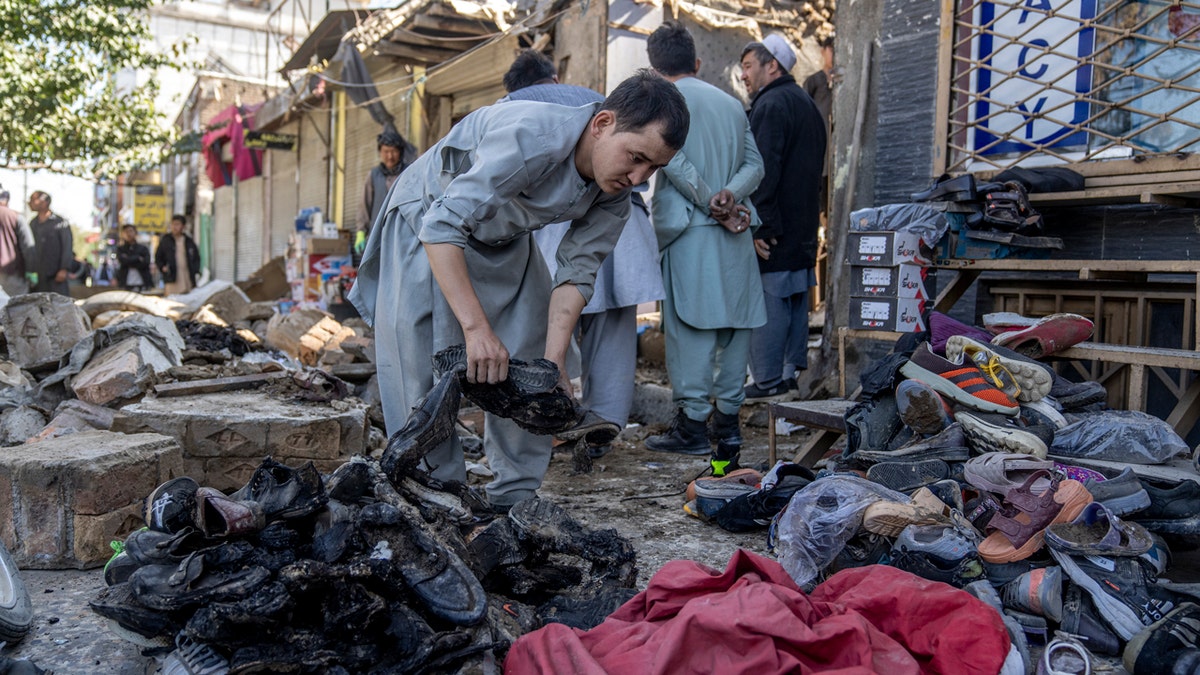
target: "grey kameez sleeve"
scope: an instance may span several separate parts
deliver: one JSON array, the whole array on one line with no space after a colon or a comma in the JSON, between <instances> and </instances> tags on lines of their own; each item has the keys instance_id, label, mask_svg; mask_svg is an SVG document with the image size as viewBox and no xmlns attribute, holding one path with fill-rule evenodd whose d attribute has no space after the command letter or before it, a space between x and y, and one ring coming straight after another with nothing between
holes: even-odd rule
<instances>
[{"instance_id":1,"label":"grey kameez sleeve","mask_svg":"<svg viewBox=\"0 0 1200 675\"><path fill-rule=\"evenodd\" d=\"M572 222L560 243L556 255L557 267L553 285L573 284L587 302L591 302L596 274L604 260L613 250L629 217L631 210L630 191L626 190L614 195L602 193L587 213Z\"/></svg>"}]
</instances>

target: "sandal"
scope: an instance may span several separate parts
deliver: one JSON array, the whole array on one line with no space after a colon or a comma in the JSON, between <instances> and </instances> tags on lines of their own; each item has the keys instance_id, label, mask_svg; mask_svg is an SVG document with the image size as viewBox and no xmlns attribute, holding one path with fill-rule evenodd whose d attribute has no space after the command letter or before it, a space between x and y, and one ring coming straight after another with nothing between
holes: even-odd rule
<instances>
[{"instance_id":1,"label":"sandal","mask_svg":"<svg viewBox=\"0 0 1200 675\"><path fill-rule=\"evenodd\" d=\"M1025 483L1030 476L1037 472L1047 473L1055 467L1053 462L1036 458L1030 455L1011 453L991 452L968 460L965 464L963 470L965 481L977 488L1005 497L1014 489ZM1033 494L1040 494L1050 487L1052 481L1048 478L1043 478L1032 485Z\"/></svg>"},{"instance_id":2,"label":"sandal","mask_svg":"<svg viewBox=\"0 0 1200 675\"><path fill-rule=\"evenodd\" d=\"M984 220L990 224L1006 231L1036 232L1042 230L1043 222L1042 215L1033 209L1028 199L1025 188L1019 183L1010 181L1003 184L999 190L986 191L984 203Z\"/></svg>"},{"instance_id":3,"label":"sandal","mask_svg":"<svg viewBox=\"0 0 1200 675\"><path fill-rule=\"evenodd\" d=\"M1112 513L1103 503L1092 502L1072 521L1055 524L1048 527L1046 533L1046 541L1052 548L1074 555L1129 556L1138 556L1148 551L1154 545L1148 530L1136 523L1123 521Z\"/></svg>"},{"instance_id":4,"label":"sandal","mask_svg":"<svg viewBox=\"0 0 1200 675\"><path fill-rule=\"evenodd\" d=\"M992 517L987 527L994 530L979 546L980 558L991 563L1008 563L1026 559L1044 546L1045 529L1051 524L1067 522L1074 519L1093 499L1081 483L1069 479L1051 483L1051 487L1038 495L1034 494L1033 484L1040 479L1051 479L1050 471L1040 470L1032 473L1020 487L1010 490L1005 502L1006 508Z\"/></svg>"}]
</instances>

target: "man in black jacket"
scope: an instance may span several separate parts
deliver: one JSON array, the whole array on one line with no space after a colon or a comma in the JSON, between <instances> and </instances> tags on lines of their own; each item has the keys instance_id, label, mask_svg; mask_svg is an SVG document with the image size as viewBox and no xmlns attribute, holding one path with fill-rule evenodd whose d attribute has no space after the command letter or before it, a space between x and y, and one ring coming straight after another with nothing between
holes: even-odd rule
<instances>
[{"instance_id":1,"label":"man in black jacket","mask_svg":"<svg viewBox=\"0 0 1200 675\"><path fill-rule=\"evenodd\" d=\"M185 294L194 288L200 269L200 258L198 248L193 239L184 231L187 224L185 216L176 213L171 220L171 231L160 239L155 255L155 265L159 269L164 285L164 294Z\"/></svg>"},{"instance_id":2,"label":"man in black jacket","mask_svg":"<svg viewBox=\"0 0 1200 675\"><path fill-rule=\"evenodd\" d=\"M116 254L119 265L116 276L116 282L120 288L139 292L152 286L152 279L150 271L151 256L148 247L137 242L137 228L131 224L126 224L121 229L121 243L118 247Z\"/></svg>"},{"instance_id":3,"label":"man in black jacket","mask_svg":"<svg viewBox=\"0 0 1200 675\"><path fill-rule=\"evenodd\" d=\"M751 198L763 223L754 235L767 310L767 324L752 331L750 346L750 369L754 382L744 388L747 400L779 396L795 386L795 372L807 368L808 316L808 289L814 285L819 223L819 193L826 143L824 118L811 98L788 73L797 61L793 50L782 36L774 34L746 46L741 57L742 79L751 95L750 124L764 164L765 175Z\"/></svg>"}]
</instances>

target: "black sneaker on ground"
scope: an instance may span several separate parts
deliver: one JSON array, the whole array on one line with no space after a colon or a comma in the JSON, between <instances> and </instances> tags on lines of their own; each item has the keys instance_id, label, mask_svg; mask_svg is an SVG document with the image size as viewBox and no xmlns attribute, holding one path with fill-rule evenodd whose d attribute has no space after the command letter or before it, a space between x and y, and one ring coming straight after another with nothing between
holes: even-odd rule
<instances>
[{"instance_id":1,"label":"black sneaker on ground","mask_svg":"<svg viewBox=\"0 0 1200 675\"><path fill-rule=\"evenodd\" d=\"M756 383L747 384L744 388L744 395L746 400L757 400L770 399L783 396L789 393L791 389L786 380L781 380L780 382L769 387L763 387Z\"/></svg>"},{"instance_id":2,"label":"black sneaker on ground","mask_svg":"<svg viewBox=\"0 0 1200 675\"><path fill-rule=\"evenodd\" d=\"M740 431L739 418L737 414L726 414L715 409L708 422L708 437L709 441L716 444L716 450L710 460L714 476L722 476L739 468L740 451L742 446L742 437Z\"/></svg>"},{"instance_id":3,"label":"black sneaker on ground","mask_svg":"<svg viewBox=\"0 0 1200 675\"><path fill-rule=\"evenodd\" d=\"M1063 598L1061 630L1079 638L1092 653L1112 656L1120 653L1120 640L1108 627L1098 613L1089 597L1076 584L1067 584L1066 592Z\"/></svg>"},{"instance_id":4,"label":"black sneaker on ground","mask_svg":"<svg viewBox=\"0 0 1200 675\"><path fill-rule=\"evenodd\" d=\"M1186 535L1200 534L1200 483L1188 479L1174 485L1142 479L1138 479L1150 498L1150 505L1145 509L1130 516L1130 520L1134 521L1153 532Z\"/></svg>"},{"instance_id":5,"label":"black sneaker on ground","mask_svg":"<svg viewBox=\"0 0 1200 675\"><path fill-rule=\"evenodd\" d=\"M768 526L775 515L782 511L795 493L816 479L811 470L796 464L790 464L780 469L777 483L772 488L763 488L734 498L713 515L713 520L723 529L733 532L744 532Z\"/></svg>"},{"instance_id":6,"label":"black sneaker on ground","mask_svg":"<svg viewBox=\"0 0 1200 675\"><path fill-rule=\"evenodd\" d=\"M1200 607L1192 603L1184 603L1160 620L1141 631L1130 640L1124 651L1123 660L1125 668L1134 675L1189 675L1200 673Z\"/></svg>"},{"instance_id":7,"label":"black sneaker on ground","mask_svg":"<svg viewBox=\"0 0 1200 675\"><path fill-rule=\"evenodd\" d=\"M706 434L706 422L689 419L683 411L679 410L667 430L660 434L646 438L644 444L647 449L658 452L668 452L691 455L708 455L712 449Z\"/></svg>"}]
</instances>

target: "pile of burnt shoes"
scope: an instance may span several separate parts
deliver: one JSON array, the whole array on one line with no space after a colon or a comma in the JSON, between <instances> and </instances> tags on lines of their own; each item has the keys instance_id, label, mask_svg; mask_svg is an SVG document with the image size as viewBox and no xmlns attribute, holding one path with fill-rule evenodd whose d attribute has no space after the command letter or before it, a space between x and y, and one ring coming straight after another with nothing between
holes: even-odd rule
<instances>
[{"instance_id":1,"label":"pile of burnt shoes","mask_svg":"<svg viewBox=\"0 0 1200 675\"><path fill-rule=\"evenodd\" d=\"M613 530L591 531L577 523L559 506L538 498L517 503L505 514L496 513L466 485L436 481L418 467L424 452L451 433L458 403L456 378L446 378L417 407L405 427L392 438L384 457L393 470L387 473L375 462L355 458L324 479L310 463L296 470L267 458L244 487L229 496L184 477L164 483L146 499L145 528L130 535L104 570L107 587L90 606L127 635L146 645L174 640L173 658L213 672L455 672L464 665L503 655L514 639L550 620L590 629L635 594L636 556L630 544Z\"/></svg>"},{"instance_id":2,"label":"pile of burnt shoes","mask_svg":"<svg viewBox=\"0 0 1200 675\"><path fill-rule=\"evenodd\" d=\"M1020 246L1039 248L1062 248L1061 239L1043 236L1045 228L1043 216L1030 204L1028 193L1083 190L1083 177L1068 168L1006 170L987 182L978 181L969 173L953 177L947 174L938 177L928 189L910 196L913 202L943 202L949 211L963 213L968 236Z\"/></svg>"}]
</instances>

